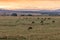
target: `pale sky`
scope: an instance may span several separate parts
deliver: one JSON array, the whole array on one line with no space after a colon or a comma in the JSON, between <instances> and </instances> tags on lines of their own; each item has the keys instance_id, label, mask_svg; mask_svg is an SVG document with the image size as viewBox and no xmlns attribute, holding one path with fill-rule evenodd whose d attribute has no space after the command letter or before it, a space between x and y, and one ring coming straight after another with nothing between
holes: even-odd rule
<instances>
[{"instance_id":1,"label":"pale sky","mask_svg":"<svg viewBox=\"0 0 60 40\"><path fill-rule=\"evenodd\" d=\"M5 9L60 9L60 0L0 0L0 8Z\"/></svg>"}]
</instances>

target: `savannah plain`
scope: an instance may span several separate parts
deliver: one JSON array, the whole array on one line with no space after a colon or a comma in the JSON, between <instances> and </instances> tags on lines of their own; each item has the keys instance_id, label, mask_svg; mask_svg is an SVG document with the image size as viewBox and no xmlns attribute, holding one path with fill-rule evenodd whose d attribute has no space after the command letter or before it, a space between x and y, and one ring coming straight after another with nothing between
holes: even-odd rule
<instances>
[{"instance_id":1,"label":"savannah plain","mask_svg":"<svg viewBox=\"0 0 60 40\"><path fill-rule=\"evenodd\" d=\"M60 40L60 16L0 16L0 40ZM42 21L43 21L43 22L42 23ZM30 27L32 28L29 28Z\"/></svg>"}]
</instances>

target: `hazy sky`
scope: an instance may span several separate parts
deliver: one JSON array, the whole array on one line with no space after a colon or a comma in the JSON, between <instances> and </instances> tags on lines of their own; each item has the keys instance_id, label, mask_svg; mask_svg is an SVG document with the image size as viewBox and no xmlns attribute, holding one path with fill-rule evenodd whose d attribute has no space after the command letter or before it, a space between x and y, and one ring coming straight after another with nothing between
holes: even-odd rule
<instances>
[{"instance_id":1,"label":"hazy sky","mask_svg":"<svg viewBox=\"0 0 60 40\"><path fill-rule=\"evenodd\" d=\"M59 9L60 7L60 0L0 0L0 8L9 9Z\"/></svg>"}]
</instances>

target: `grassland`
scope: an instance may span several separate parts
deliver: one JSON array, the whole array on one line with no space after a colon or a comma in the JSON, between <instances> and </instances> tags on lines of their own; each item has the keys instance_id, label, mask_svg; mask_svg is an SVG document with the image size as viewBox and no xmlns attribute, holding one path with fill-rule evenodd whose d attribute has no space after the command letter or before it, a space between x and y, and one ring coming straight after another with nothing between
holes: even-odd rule
<instances>
[{"instance_id":1,"label":"grassland","mask_svg":"<svg viewBox=\"0 0 60 40\"><path fill-rule=\"evenodd\" d=\"M19 16L15 17L11 16L0 16L0 40L60 40L60 17L58 16ZM41 25L40 20L41 22L41 18L52 18L49 20L47 19L45 20L43 25ZM30 27L32 27L32 29L30 30L27 29ZM53 19L55 22L56 23L52 23ZM34 23L31 22L34 21ZM50 24L45 24L48 23Z\"/></svg>"}]
</instances>

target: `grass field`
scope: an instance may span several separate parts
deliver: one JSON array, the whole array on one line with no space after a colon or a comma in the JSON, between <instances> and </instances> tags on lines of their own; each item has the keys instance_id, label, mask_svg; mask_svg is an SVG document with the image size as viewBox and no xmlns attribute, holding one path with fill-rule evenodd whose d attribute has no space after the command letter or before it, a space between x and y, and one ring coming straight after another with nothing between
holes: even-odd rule
<instances>
[{"instance_id":1,"label":"grass field","mask_svg":"<svg viewBox=\"0 0 60 40\"><path fill-rule=\"evenodd\" d=\"M0 16L0 40L60 40L60 17L58 16L19 16L15 17L11 16ZM40 23L42 19L40 18L52 18L48 20L48 19L45 20L42 26L41 23ZM32 27L32 29L28 30L29 27ZM55 23L52 22L54 19ZM34 21L34 23L31 22Z\"/></svg>"}]
</instances>

